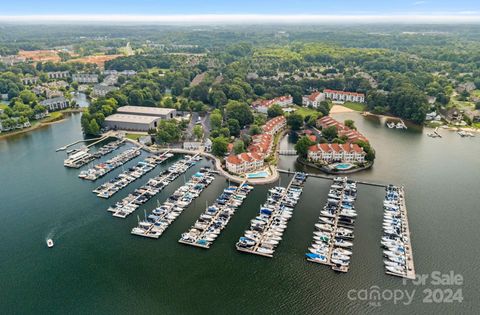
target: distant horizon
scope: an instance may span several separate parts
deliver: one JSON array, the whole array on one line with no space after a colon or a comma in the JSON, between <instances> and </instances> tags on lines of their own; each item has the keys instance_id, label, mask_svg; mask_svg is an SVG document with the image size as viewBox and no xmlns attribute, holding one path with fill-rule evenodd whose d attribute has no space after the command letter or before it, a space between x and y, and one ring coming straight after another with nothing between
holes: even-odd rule
<instances>
[{"instance_id":1,"label":"distant horizon","mask_svg":"<svg viewBox=\"0 0 480 315\"><path fill-rule=\"evenodd\" d=\"M94 23L103 24L107 23L118 24L149 24L172 25L196 25L221 24L225 25L238 24L340 24L480 24L480 13L474 12L465 12L453 14L367 14L345 15L305 14L180 14L158 15L112 14L52 14L30 15L0 15L0 23L21 24L69 24Z\"/></svg>"}]
</instances>

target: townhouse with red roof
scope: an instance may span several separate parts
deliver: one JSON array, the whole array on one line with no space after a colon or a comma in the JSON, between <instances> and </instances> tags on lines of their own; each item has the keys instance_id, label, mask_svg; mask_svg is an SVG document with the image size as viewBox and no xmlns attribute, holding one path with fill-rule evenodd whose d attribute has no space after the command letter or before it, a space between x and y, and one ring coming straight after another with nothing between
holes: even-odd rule
<instances>
[{"instance_id":1,"label":"townhouse with red roof","mask_svg":"<svg viewBox=\"0 0 480 315\"><path fill-rule=\"evenodd\" d=\"M321 161L325 163L341 162L345 162L354 163L352 162L364 163L366 154L363 149L359 145L350 143L340 144L332 143L334 144L322 143L320 144L316 144L309 147L307 156L309 160L313 162L317 162Z\"/></svg>"},{"instance_id":2,"label":"townhouse with red roof","mask_svg":"<svg viewBox=\"0 0 480 315\"><path fill-rule=\"evenodd\" d=\"M309 95L304 95L302 98L302 104L303 106L307 106L318 107L320 104L320 102L325 101L325 94L318 91L315 91Z\"/></svg>"},{"instance_id":3,"label":"townhouse with red roof","mask_svg":"<svg viewBox=\"0 0 480 315\"><path fill-rule=\"evenodd\" d=\"M329 127L334 126L336 127L338 136L340 137L345 136L347 137L349 142L355 142L359 140L367 142L369 140L358 131L353 129L348 128L348 127L329 116L325 116L319 119L318 119L316 124L318 128L325 129Z\"/></svg>"},{"instance_id":4,"label":"townhouse with red roof","mask_svg":"<svg viewBox=\"0 0 480 315\"><path fill-rule=\"evenodd\" d=\"M241 174L254 171L264 167L264 159L270 155L273 148L274 136L286 126L286 120L284 116L279 116L269 120L262 128L264 133L252 136L252 141L247 150L248 152L235 155L233 154L229 155L225 160L227 169L230 173Z\"/></svg>"},{"instance_id":5,"label":"townhouse with red roof","mask_svg":"<svg viewBox=\"0 0 480 315\"><path fill-rule=\"evenodd\" d=\"M258 100L252 103L252 108L256 111L262 113L267 114L268 108L270 108L272 105L277 104L283 107L293 104L293 97L290 95L286 95L284 96L276 97L276 98L268 100Z\"/></svg>"}]
</instances>

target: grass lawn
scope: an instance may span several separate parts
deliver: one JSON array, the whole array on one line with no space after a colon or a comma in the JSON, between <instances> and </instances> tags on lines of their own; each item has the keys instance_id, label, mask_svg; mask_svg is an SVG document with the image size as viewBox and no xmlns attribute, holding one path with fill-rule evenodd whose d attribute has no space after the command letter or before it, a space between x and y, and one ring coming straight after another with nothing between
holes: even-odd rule
<instances>
[{"instance_id":1,"label":"grass lawn","mask_svg":"<svg viewBox=\"0 0 480 315\"><path fill-rule=\"evenodd\" d=\"M476 128L479 128L480 130L480 122L476 123L473 123L472 126Z\"/></svg>"},{"instance_id":2,"label":"grass lawn","mask_svg":"<svg viewBox=\"0 0 480 315\"><path fill-rule=\"evenodd\" d=\"M343 105L343 106L356 111L360 111L360 112L365 110L366 106L365 104L359 103L349 102L345 102Z\"/></svg>"},{"instance_id":3,"label":"grass lawn","mask_svg":"<svg viewBox=\"0 0 480 315\"><path fill-rule=\"evenodd\" d=\"M126 136L126 138L137 141L140 137L145 136L142 134L128 133L124 136Z\"/></svg>"},{"instance_id":4,"label":"grass lawn","mask_svg":"<svg viewBox=\"0 0 480 315\"><path fill-rule=\"evenodd\" d=\"M309 115L319 115L319 112L314 109L308 108L309 107L292 106L297 109L295 110L297 111L293 112L299 114L304 118Z\"/></svg>"},{"instance_id":5,"label":"grass lawn","mask_svg":"<svg viewBox=\"0 0 480 315\"><path fill-rule=\"evenodd\" d=\"M471 96L480 97L480 89L475 89L477 90L474 90L470 92Z\"/></svg>"}]
</instances>

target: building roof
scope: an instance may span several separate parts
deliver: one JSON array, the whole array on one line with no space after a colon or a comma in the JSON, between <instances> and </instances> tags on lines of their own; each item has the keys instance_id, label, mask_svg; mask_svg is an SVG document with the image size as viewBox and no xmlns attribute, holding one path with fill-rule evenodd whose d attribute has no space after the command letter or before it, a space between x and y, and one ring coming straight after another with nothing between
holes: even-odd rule
<instances>
[{"instance_id":1,"label":"building roof","mask_svg":"<svg viewBox=\"0 0 480 315\"><path fill-rule=\"evenodd\" d=\"M364 97L365 95L362 93L350 92L334 90L326 89L325 88L324 93L331 93L347 95L358 96Z\"/></svg>"},{"instance_id":2,"label":"building roof","mask_svg":"<svg viewBox=\"0 0 480 315\"><path fill-rule=\"evenodd\" d=\"M123 106L118 108L117 112L122 113L130 114L149 115L155 115L164 116L169 114L175 111L175 109L169 108L148 107L140 106Z\"/></svg>"},{"instance_id":3,"label":"building roof","mask_svg":"<svg viewBox=\"0 0 480 315\"><path fill-rule=\"evenodd\" d=\"M106 123L107 122L119 122L134 123L138 123L149 124L159 119L159 117L151 116L132 115L126 114L114 114L105 118Z\"/></svg>"}]
</instances>

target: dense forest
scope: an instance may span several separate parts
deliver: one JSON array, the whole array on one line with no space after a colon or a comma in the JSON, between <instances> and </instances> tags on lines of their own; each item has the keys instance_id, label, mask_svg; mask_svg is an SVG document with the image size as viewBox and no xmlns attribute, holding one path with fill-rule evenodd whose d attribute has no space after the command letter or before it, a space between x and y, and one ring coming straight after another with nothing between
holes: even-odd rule
<instances>
[{"instance_id":1,"label":"dense forest","mask_svg":"<svg viewBox=\"0 0 480 315\"><path fill-rule=\"evenodd\" d=\"M222 120L217 133L227 136L226 129L234 130L235 122L226 114L228 106L233 103L247 106L257 99L267 99L287 94L291 94L296 104L301 104L302 95L326 88L365 93L367 97L366 109L378 113L388 113L422 124L427 112L453 106L472 106L479 101L476 90L462 88L469 85L476 89L480 88L480 27L472 25L448 26L439 25L425 26L383 25L346 27L317 25L309 27L305 26L207 26L200 28L165 26L60 26L50 25L39 28L32 26L2 25L0 35L0 55L13 54L20 50L64 48L79 54L104 53L115 52L129 42L136 54L107 61L104 68L114 70L135 70L139 75L119 80L119 90L111 92L105 97L96 98L82 120L85 133L95 133L102 124L104 117L114 112L118 106L131 105L174 107L180 110L203 111L219 110ZM16 98L24 87L15 76L40 75L46 71L67 70L74 72L100 71L82 63L43 63L8 66L0 64L3 74L0 80L0 91Z\"/></svg>"}]
</instances>

